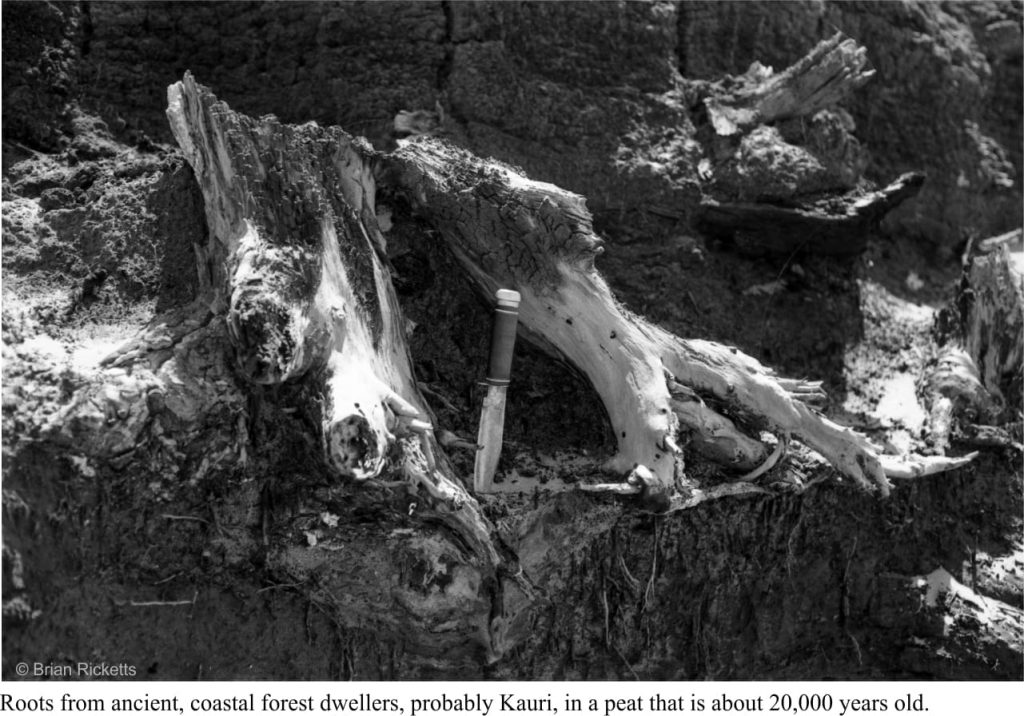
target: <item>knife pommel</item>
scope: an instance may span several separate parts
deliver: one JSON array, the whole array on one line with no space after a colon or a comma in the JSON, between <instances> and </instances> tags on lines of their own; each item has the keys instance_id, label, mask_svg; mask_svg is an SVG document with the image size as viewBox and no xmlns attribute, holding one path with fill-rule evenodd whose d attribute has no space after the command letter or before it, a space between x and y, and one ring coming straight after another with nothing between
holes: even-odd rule
<instances>
[{"instance_id":1,"label":"knife pommel","mask_svg":"<svg viewBox=\"0 0 1024 716\"><path fill-rule=\"evenodd\" d=\"M497 306L495 312L491 343L489 369L487 375L487 383L496 386L507 386L509 382L518 318L518 310L521 297L516 290L501 289L496 292Z\"/></svg>"}]
</instances>

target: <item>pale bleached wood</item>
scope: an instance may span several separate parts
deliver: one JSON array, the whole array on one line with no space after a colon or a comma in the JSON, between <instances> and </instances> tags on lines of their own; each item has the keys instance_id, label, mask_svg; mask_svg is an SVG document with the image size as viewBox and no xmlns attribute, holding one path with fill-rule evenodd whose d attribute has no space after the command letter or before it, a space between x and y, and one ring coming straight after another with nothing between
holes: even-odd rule
<instances>
[{"instance_id":1,"label":"pale bleached wood","mask_svg":"<svg viewBox=\"0 0 1024 716\"><path fill-rule=\"evenodd\" d=\"M728 136L747 131L758 125L800 116L809 116L840 101L850 92L866 83L875 73L867 68L867 50L853 40L838 33L820 43L798 62L778 74L756 62L745 75L728 79L729 89L719 89L704 100L712 124L719 135ZM718 82L716 88L727 83Z\"/></svg>"},{"instance_id":2,"label":"pale bleached wood","mask_svg":"<svg viewBox=\"0 0 1024 716\"><path fill-rule=\"evenodd\" d=\"M880 459L880 449L863 436L828 420L808 406L821 392L798 381L778 379L771 370L736 349L709 341L681 339L622 308L594 266L594 258L602 249L583 198L552 185L529 180L518 171L493 160L485 160L437 139L421 138L409 141L386 159L391 181L401 187L416 210L438 229L465 271L487 296L498 287L513 288L521 293L520 321L526 338L558 355L585 375L601 398L617 440L617 453L604 465L609 472L634 474L642 466L664 490L681 478L682 465L677 451L682 432L694 432L707 453L746 469L769 453L731 420L704 406L696 411L674 396L669 387L678 384L700 396L712 397L736 418L775 432L785 441L791 435L820 453L842 473L866 488L874 487L887 495L890 487ZM900 475L904 471L889 462L888 466Z\"/></svg>"}]
</instances>

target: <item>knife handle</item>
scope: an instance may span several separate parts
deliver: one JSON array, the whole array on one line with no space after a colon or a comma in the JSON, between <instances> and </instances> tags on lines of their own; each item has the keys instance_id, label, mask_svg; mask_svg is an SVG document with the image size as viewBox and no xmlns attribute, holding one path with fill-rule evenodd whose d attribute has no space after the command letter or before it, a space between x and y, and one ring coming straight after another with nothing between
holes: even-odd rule
<instances>
[{"instance_id":1,"label":"knife handle","mask_svg":"<svg viewBox=\"0 0 1024 716\"><path fill-rule=\"evenodd\" d=\"M496 292L497 306L495 311L491 342L489 366L486 383L496 386L507 386L509 381L518 320L518 310L521 298L516 290L500 289Z\"/></svg>"}]
</instances>

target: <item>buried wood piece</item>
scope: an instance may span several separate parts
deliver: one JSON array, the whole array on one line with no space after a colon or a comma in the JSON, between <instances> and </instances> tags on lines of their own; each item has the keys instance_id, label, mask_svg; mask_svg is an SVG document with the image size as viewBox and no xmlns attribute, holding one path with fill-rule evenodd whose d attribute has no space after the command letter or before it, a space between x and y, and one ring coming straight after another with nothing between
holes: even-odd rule
<instances>
[{"instance_id":1,"label":"buried wood piece","mask_svg":"<svg viewBox=\"0 0 1024 716\"><path fill-rule=\"evenodd\" d=\"M1024 372L1024 250L1016 236L1016 231L988 242L982 241L980 253L966 258L958 297L965 352L976 365L979 381L1003 408L1001 420L1015 420L1021 407L1022 379Z\"/></svg>"},{"instance_id":2,"label":"buried wood piece","mask_svg":"<svg viewBox=\"0 0 1024 716\"><path fill-rule=\"evenodd\" d=\"M962 443L974 446L983 447L1012 448L1024 453L1024 441L1022 441L1022 423L1018 421L1003 427L976 425L963 425L957 439Z\"/></svg>"},{"instance_id":3,"label":"buried wood piece","mask_svg":"<svg viewBox=\"0 0 1024 716\"><path fill-rule=\"evenodd\" d=\"M861 179L867 160L853 134L853 120L842 108L828 109L875 74L866 69L866 49L837 32L779 75L755 62L746 74L712 83L697 83L717 137L711 144L704 177L706 195L695 217L696 227L705 233L733 241L742 252L790 254L800 249L822 254L851 255L862 251L881 217L920 190L924 176L908 173L878 191L867 191Z\"/></svg>"},{"instance_id":4,"label":"buried wood piece","mask_svg":"<svg viewBox=\"0 0 1024 716\"><path fill-rule=\"evenodd\" d=\"M695 392L679 384L672 377L666 377L672 398L670 403L674 412L679 419L681 427L689 432L691 445L701 454L716 462L741 470L750 470L765 461L768 456L768 450L765 444L741 432L731 420L709 408Z\"/></svg>"},{"instance_id":5,"label":"buried wood piece","mask_svg":"<svg viewBox=\"0 0 1024 716\"><path fill-rule=\"evenodd\" d=\"M924 175L916 173L909 173L901 176L884 188L868 193L857 190L817 201L796 199L784 205L758 202L724 203L709 198L702 201L696 219L697 228L710 235L734 241L739 249L749 253L790 253L797 249L823 254L850 255L862 252L867 247L867 241L885 215L907 199L916 195L924 184Z\"/></svg>"},{"instance_id":6,"label":"buried wood piece","mask_svg":"<svg viewBox=\"0 0 1024 716\"><path fill-rule=\"evenodd\" d=\"M640 496L641 504L652 512L664 514L691 509L705 502L727 497L735 497L745 495L760 495L769 494L768 489L746 482L727 482L706 489L692 488L681 494L670 495L666 492L654 490L650 484L631 475L627 483L606 483L590 485L581 485L579 490L594 494L606 494L627 497Z\"/></svg>"},{"instance_id":7,"label":"buried wood piece","mask_svg":"<svg viewBox=\"0 0 1024 716\"><path fill-rule=\"evenodd\" d=\"M882 455L880 458L883 468L889 477L901 479L910 479L942 472L962 467L970 463L979 453L972 452L965 455L956 457L934 456L898 456Z\"/></svg>"},{"instance_id":8,"label":"buried wood piece","mask_svg":"<svg viewBox=\"0 0 1024 716\"><path fill-rule=\"evenodd\" d=\"M1018 228L1000 235L988 238L977 243L977 252L984 254L990 253L1005 245L1012 251L1015 250L1020 251L1024 246L1022 246L1022 239L1024 239L1024 229Z\"/></svg>"},{"instance_id":9,"label":"buried wood piece","mask_svg":"<svg viewBox=\"0 0 1024 716\"><path fill-rule=\"evenodd\" d=\"M738 480L746 482L751 482L763 475L773 468L785 456L788 446L788 440L787 436L783 435L772 453L763 463L746 474L739 477Z\"/></svg>"},{"instance_id":10,"label":"buried wood piece","mask_svg":"<svg viewBox=\"0 0 1024 716\"><path fill-rule=\"evenodd\" d=\"M927 367L922 383L923 401L929 412L929 440L936 452L943 455L949 446L949 439L956 419L962 417L968 422L986 422L997 415L996 403L980 381L977 367L969 355L959 345L947 345L941 349Z\"/></svg>"},{"instance_id":11,"label":"buried wood piece","mask_svg":"<svg viewBox=\"0 0 1024 716\"><path fill-rule=\"evenodd\" d=\"M444 447L450 449L456 449L469 451L474 453L480 449L479 445L459 436L456 434L446 430L442 430L437 433L438 442Z\"/></svg>"},{"instance_id":12,"label":"buried wood piece","mask_svg":"<svg viewBox=\"0 0 1024 716\"><path fill-rule=\"evenodd\" d=\"M734 483L725 483L706 489L695 489L688 495L674 496L667 512L674 512L687 509L691 509L705 502L728 497L736 497L746 495L767 495L769 490L747 482L738 482Z\"/></svg>"},{"instance_id":13,"label":"buried wood piece","mask_svg":"<svg viewBox=\"0 0 1024 716\"><path fill-rule=\"evenodd\" d=\"M778 74L756 61L744 76L729 78L729 86L704 100L713 127L719 135L727 136L742 132L762 124L794 117L808 116L841 100L851 91L863 85L874 75L874 70L867 70L867 50L852 40L838 33L820 43L800 61Z\"/></svg>"},{"instance_id":14,"label":"buried wood piece","mask_svg":"<svg viewBox=\"0 0 1024 716\"><path fill-rule=\"evenodd\" d=\"M878 448L858 433L838 426L812 410L804 400L818 394L820 387L790 380L779 381L768 368L734 348L703 340L684 340L624 310L594 266L594 258L602 249L583 198L553 185L530 180L517 171L494 160L485 160L439 140L423 138L408 142L386 158L390 183L402 190L415 210L437 229L464 270L486 297L499 286L512 286L521 293L520 322L525 337L575 367L589 380L604 404L617 441L617 451L604 468L621 475L645 467L663 490L673 487L682 465L675 448L683 424L728 462L750 468L763 462L768 451L738 429L737 422L693 401L674 399L672 388L679 384L699 396L706 396L744 423L796 438L823 455L839 471L865 488L877 487L884 495L890 491Z\"/></svg>"},{"instance_id":15,"label":"buried wood piece","mask_svg":"<svg viewBox=\"0 0 1024 716\"><path fill-rule=\"evenodd\" d=\"M1021 406L1022 376L1024 353L1024 249L1021 229L970 244L963 258L964 266L956 300L959 308L959 332L947 333L949 314L943 313L945 327L939 329L940 340L949 340L930 361L922 380L921 391L929 413L929 440L937 453L944 454L952 435L974 439L980 434L999 435L998 425L1015 420Z\"/></svg>"}]
</instances>

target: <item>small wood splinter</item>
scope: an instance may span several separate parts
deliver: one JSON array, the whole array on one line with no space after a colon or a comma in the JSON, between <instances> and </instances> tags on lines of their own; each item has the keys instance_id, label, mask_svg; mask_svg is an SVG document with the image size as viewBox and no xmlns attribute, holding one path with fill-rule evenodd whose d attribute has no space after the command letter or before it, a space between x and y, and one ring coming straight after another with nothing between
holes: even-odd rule
<instances>
[{"instance_id":1,"label":"small wood splinter","mask_svg":"<svg viewBox=\"0 0 1024 716\"><path fill-rule=\"evenodd\" d=\"M899 479L913 479L924 476L943 472L962 467L975 459L980 454L976 451L960 457L930 456L920 456L916 455L900 456L881 455L879 458L885 473L888 477Z\"/></svg>"}]
</instances>

